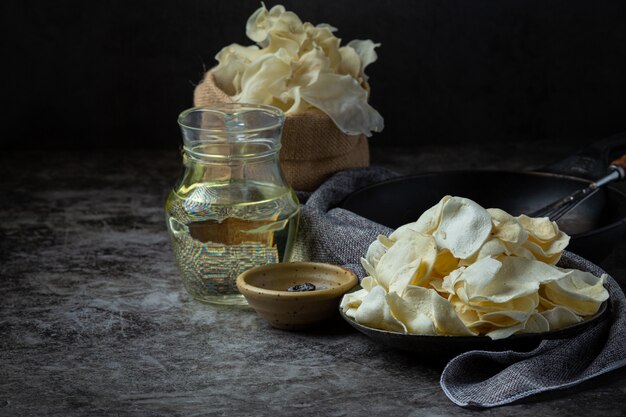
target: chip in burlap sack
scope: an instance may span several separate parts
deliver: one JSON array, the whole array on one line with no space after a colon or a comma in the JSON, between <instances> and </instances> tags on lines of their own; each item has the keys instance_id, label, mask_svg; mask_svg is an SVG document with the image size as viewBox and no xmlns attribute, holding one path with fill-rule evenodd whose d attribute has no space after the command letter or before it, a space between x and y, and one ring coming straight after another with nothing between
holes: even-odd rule
<instances>
[{"instance_id":1,"label":"chip in burlap sack","mask_svg":"<svg viewBox=\"0 0 626 417\"><path fill-rule=\"evenodd\" d=\"M330 117L318 110L311 110L303 113L286 115L281 141L280 160L281 166L287 180L294 189L300 191L313 191L328 178L335 173L346 169L369 166L369 151L367 139L365 135L350 136L345 134L338 129ZM219 88L214 79L212 72L208 71L200 84L194 90L194 106L205 106L222 102L234 102L232 98Z\"/></svg>"}]
</instances>

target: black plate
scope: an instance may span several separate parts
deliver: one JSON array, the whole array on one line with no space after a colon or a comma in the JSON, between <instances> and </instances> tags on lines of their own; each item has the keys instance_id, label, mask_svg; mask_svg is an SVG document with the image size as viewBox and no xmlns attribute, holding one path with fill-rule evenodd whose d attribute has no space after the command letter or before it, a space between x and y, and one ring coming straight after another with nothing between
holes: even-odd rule
<instances>
[{"instance_id":1,"label":"black plate","mask_svg":"<svg viewBox=\"0 0 626 417\"><path fill-rule=\"evenodd\" d=\"M371 328L360 324L350 318L339 308L342 318L358 331L376 341L397 349L430 355L437 358L448 357L468 351L473 350L501 351L505 350L528 351L536 347L542 340L551 339L561 339L571 337L581 332L589 326L604 319L607 309L607 303L605 300L601 305L597 313L582 322L555 331L540 333L532 333L516 334L504 339L493 340L486 336L443 336L408 334Z\"/></svg>"}]
</instances>

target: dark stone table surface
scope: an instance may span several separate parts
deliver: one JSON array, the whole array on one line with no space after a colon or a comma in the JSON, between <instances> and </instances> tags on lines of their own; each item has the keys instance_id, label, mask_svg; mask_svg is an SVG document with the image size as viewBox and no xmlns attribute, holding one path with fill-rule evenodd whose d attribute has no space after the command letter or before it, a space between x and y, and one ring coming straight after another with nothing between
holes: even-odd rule
<instances>
[{"instance_id":1,"label":"dark stone table surface","mask_svg":"<svg viewBox=\"0 0 626 417\"><path fill-rule=\"evenodd\" d=\"M182 288L169 246L163 215L164 201L181 168L178 153L166 151L34 152L0 153L0 416L78 416L111 415L161 416L184 415L264 415L333 416L356 415L439 416L476 415L501 416L623 416L626 409L626 371L622 369L565 391L546 394L517 404L479 412L459 408L447 399L438 385L443 364L431 358L395 351L374 343L338 320L323 329L297 333L274 330L248 308L203 305L191 300ZM406 173L467 168L530 169L540 167L574 150L569 145L545 143L509 146L401 148L373 145L372 162ZM626 243L622 245L601 265L623 284L626 280Z\"/></svg>"}]
</instances>

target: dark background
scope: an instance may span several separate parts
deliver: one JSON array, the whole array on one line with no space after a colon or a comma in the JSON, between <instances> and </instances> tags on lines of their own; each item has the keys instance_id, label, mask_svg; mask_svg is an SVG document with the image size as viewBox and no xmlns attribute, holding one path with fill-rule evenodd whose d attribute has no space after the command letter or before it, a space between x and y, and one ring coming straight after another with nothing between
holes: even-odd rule
<instances>
[{"instance_id":1,"label":"dark background","mask_svg":"<svg viewBox=\"0 0 626 417\"><path fill-rule=\"evenodd\" d=\"M307 21L333 24L344 42L357 38L381 42L378 61L369 67L373 106L385 117L386 131L373 137L373 144L409 145L487 143L522 141L563 141L583 144L626 129L626 5L625 1L557 0L491 0L343 0L289 1L265 1L268 6L281 3ZM192 105L192 91L206 69L215 65L214 55L229 43L253 44L244 36L247 17L261 5L258 0L113 1L35 1L4 2L0 5L3 49L2 70L4 105L0 149L177 148L181 140L176 123L176 114Z\"/></svg>"}]
</instances>

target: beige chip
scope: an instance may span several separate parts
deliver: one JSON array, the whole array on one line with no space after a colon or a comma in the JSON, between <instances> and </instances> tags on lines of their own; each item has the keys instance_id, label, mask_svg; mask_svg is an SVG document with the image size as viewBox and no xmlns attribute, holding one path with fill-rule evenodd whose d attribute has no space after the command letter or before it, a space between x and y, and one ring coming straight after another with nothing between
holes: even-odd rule
<instances>
[{"instance_id":1,"label":"beige chip","mask_svg":"<svg viewBox=\"0 0 626 417\"><path fill-rule=\"evenodd\" d=\"M473 335L474 333L469 329L465 325L458 316L455 310L448 300L440 296L435 290L416 286L410 286L405 289L402 299L410 305L414 306L415 311L419 311L429 317L435 325L438 334L449 335Z\"/></svg>"},{"instance_id":2,"label":"beige chip","mask_svg":"<svg viewBox=\"0 0 626 417\"><path fill-rule=\"evenodd\" d=\"M400 295L405 287L416 283L425 282L429 277L435 262L437 254L436 246L433 237L416 232L412 232L396 242L381 258L375 269L376 278L380 285L381 285L390 292L396 292Z\"/></svg>"},{"instance_id":3,"label":"beige chip","mask_svg":"<svg viewBox=\"0 0 626 417\"><path fill-rule=\"evenodd\" d=\"M608 292L604 287L605 275L599 278L587 272L576 270L563 270L569 275L561 280L549 283L544 288L546 298L555 304L568 308L577 314L585 316L595 314L603 301L607 300L609 296Z\"/></svg>"},{"instance_id":4,"label":"beige chip","mask_svg":"<svg viewBox=\"0 0 626 417\"><path fill-rule=\"evenodd\" d=\"M541 262L512 256L506 256L499 260L491 258L484 258L469 266L457 277L449 276L455 281L447 282L444 278L444 287L453 289L457 282L463 282L468 302L474 302L489 301L495 303L504 303L516 298L532 294L537 292L541 284L561 279L571 272L564 272L556 268Z\"/></svg>"},{"instance_id":5,"label":"beige chip","mask_svg":"<svg viewBox=\"0 0 626 417\"><path fill-rule=\"evenodd\" d=\"M363 325L374 328L391 331L406 333L406 329L404 325L393 316L386 298L387 294L384 288L380 286L376 286L364 297L354 316L355 321Z\"/></svg>"},{"instance_id":6,"label":"beige chip","mask_svg":"<svg viewBox=\"0 0 626 417\"><path fill-rule=\"evenodd\" d=\"M444 203L439 224L437 228L433 233L439 249L447 249L457 258L463 259L468 258L478 252L482 245L488 238L492 228L491 216L486 210L473 201L465 198L456 197L452 197Z\"/></svg>"}]
</instances>

